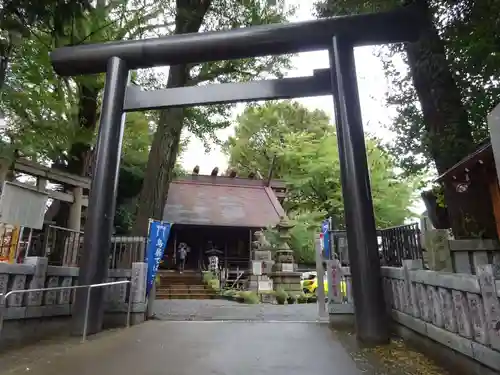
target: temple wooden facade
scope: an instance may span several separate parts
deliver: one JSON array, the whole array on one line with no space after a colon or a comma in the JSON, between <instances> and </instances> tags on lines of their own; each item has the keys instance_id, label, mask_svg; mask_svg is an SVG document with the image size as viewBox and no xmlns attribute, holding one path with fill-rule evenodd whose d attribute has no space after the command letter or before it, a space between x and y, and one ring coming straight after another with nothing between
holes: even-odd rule
<instances>
[{"instance_id":1,"label":"temple wooden facade","mask_svg":"<svg viewBox=\"0 0 500 375\"><path fill-rule=\"evenodd\" d=\"M206 252L211 249L218 249L221 267L227 270L247 269L250 261L252 236L255 231L263 228L274 227L285 213L281 205L286 193L285 184L281 181L211 175L210 176L193 174L173 181L170 186L168 198L164 209L163 220L174 223L166 251L166 256L162 268L174 269L178 266L177 251L180 246L189 246L185 269L195 270L205 269L207 265Z\"/></svg>"}]
</instances>

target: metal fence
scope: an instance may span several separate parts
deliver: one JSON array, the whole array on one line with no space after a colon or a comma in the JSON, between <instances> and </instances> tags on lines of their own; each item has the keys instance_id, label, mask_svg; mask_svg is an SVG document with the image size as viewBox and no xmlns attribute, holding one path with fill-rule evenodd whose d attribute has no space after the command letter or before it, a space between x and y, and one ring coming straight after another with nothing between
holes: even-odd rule
<instances>
[{"instance_id":1,"label":"metal fence","mask_svg":"<svg viewBox=\"0 0 500 375\"><path fill-rule=\"evenodd\" d=\"M55 291L71 290L87 288L85 312L84 317L84 323L82 335L82 342L86 341L88 325L88 319L90 304L90 298L92 289L102 287L126 284L131 284L131 280L123 280L121 281L109 282L97 284L85 285L79 285L59 287L32 289L14 290L10 291L5 294L0 294L0 336L3 328L3 319L4 321L2 310L4 310L7 306L8 297L15 294L23 294L32 292L41 293ZM130 290L127 307L127 311L126 324L127 328L130 327L131 304L132 300Z\"/></svg>"},{"instance_id":2,"label":"metal fence","mask_svg":"<svg viewBox=\"0 0 500 375\"><path fill-rule=\"evenodd\" d=\"M422 259L422 249L420 239L420 231L418 223L412 223L414 224L403 225L385 229L379 231L381 239L381 252L383 265L399 267L402 266L402 261L409 259Z\"/></svg>"},{"instance_id":3,"label":"metal fence","mask_svg":"<svg viewBox=\"0 0 500 375\"><path fill-rule=\"evenodd\" d=\"M109 268L130 268L133 262L143 262L145 259L145 254L147 242L147 238L140 236L113 236L111 240L110 263Z\"/></svg>"},{"instance_id":4,"label":"metal fence","mask_svg":"<svg viewBox=\"0 0 500 375\"><path fill-rule=\"evenodd\" d=\"M0 237L0 257L6 255L1 260L8 261L8 253L12 253L12 248L17 248L16 258L17 262L21 262L27 256L33 256L48 257L50 265L59 266L78 266L83 248L84 232L49 224L46 224L42 230L32 230L28 228L22 228L18 236L9 234ZM109 253L110 268L130 268L133 262L137 262L144 261L147 238L140 236L113 236L111 239L111 245Z\"/></svg>"}]
</instances>

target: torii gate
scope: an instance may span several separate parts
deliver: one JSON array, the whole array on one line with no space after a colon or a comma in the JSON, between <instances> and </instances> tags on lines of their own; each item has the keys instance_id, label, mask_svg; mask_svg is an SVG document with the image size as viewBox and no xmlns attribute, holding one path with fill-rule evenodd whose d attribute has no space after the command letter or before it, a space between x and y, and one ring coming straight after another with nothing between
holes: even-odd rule
<instances>
[{"instance_id":1,"label":"torii gate","mask_svg":"<svg viewBox=\"0 0 500 375\"><path fill-rule=\"evenodd\" d=\"M105 281L108 267L107 261L112 231L125 113L131 111L260 100L280 99L333 94L348 242L350 247L349 255L352 273L356 323L358 338L364 342L377 343L387 341L389 336L382 288L376 231L355 68L353 47L358 46L414 41L419 37L423 15L417 6L411 5L388 12L320 19L306 22L256 26L226 31L184 34L151 39L70 46L57 49L50 55L55 72L65 76L107 72L97 144L97 155L85 231L84 250L79 279L81 286ZM200 87L184 87L145 92L128 85L129 70L159 66L235 59L327 49L330 53L330 69L315 71L313 76L256 81L245 83L214 84ZM101 330L102 314L102 290L95 290L90 301L89 333ZM86 295L78 294L76 302L75 320L82 326Z\"/></svg>"}]
</instances>

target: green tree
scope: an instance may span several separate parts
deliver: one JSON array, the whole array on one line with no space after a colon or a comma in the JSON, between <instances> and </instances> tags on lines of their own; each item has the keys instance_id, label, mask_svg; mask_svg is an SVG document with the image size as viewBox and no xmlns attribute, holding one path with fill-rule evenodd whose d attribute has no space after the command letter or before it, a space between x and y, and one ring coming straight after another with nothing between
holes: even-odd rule
<instances>
[{"instance_id":1,"label":"green tree","mask_svg":"<svg viewBox=\"0 0 500 375\"><path fill-rule=\"evenodd\" d=\"M127 114L122 147L122 156L119 176L115 217L114 223L115 229L118 234L130 234L135 220L137 208L137 198L142 187L152 138L155 130L157 118L156 113L150 113L146 114L137 112ZM178 177L186 174L179 162L176 162L173 173L174 177ZM188 139L181 139L177 153L180 157L188 145Z\"/></svg>"},{"instance_id":2,"label":"green tree","mask_svg":"<svg viewBox=\"0 0 500 375\"><path fill-rule=\"evenodd\" d=\"M92 2L84 14L57 30L53 28L53 23L43 23L34 28L12 59L11 67L7 73L7 86L1 104L9 124L7 135L12 150L19 146L34 157L52 159L55 165L72 173L83 174L87 170L98 117L98 111L103 82L102 76L77 77L70 79L62 79L53 73L47 57L50 50L62 45L88 43L233 28L266 23L283 21L289 12L285 10L282 0L277 6L268 6L257 0L242 2L229 2L222 0L195 1L191 0L120 0L111 2L103 1ZM140 195L138 209L137 232L144 233L148 217L160 217L166 197L170 180L174 171L181 132L184 127L208 143L215 138L215 130L228 126L230 106L211 106L203 108L175 109L163 111L156 117L156 124L146 168L145 180ZM278 75L281 68L287 65L288 57L266 57L260 58L171 67L166 78L151 70L133 75L134 82L150 88L190 86L212 82L222 82L248 80L261 74ZM36 102L30 102L33 90L36 90Z\"/></svg>"},{"instance_id":3,"label":"green tree","mask_svg":"<svg viewBox=\"0 0 500 375\"><path fill-rule=\"evenodd\" d=\"M52 0L48 1L32 0L3 0L0 5L0 90L2 89L6 73L10 58L18 43L20 43L23 37L29 37L33 29L50 23L53 30L57 33L61 33L68 23L82 16L86 10L91 8L89 0Z\"/></svg>"},{"instance_id":4,"label":"green tree","mask_svg":"<svg viewBox=\"0 0 500 375\"><path fill-rule=\"evenodd\" d=\"M240 174L246 174L259 171L264 177L268 175L276 153L270 148L276 140L280 140L283 135L291 132L295 133L304 131L320 137L330 128L330 119L327 114L319 110L312 111L295 101L269 101L262 105L252 104L247 106L242 114L238 116L235 131L235 135L230 137L225 143L223 149L229 157L229 165L237 169ZM282 178L287 172L280 163L275 163L273 167L273 177Z\"/></svg>"},{"instance_id":5,"label":"green tree","mask_svg":"<svg viewBox=\"0 0 500 375\"><path fill-rule=\"evenodd\" d=\"M314 234L318 229L323 218L331 216L340 228L344 227L344 212L336 134L327 114L319 110L311 111L296 102L284 101L249 106L238 118L235 130L235 136L229 139L224 148L230 160L230 166L241 171L259 171L263 174L268 173L270 166L269 159L273 158L277 177L286 181L288 191L284 207L290 217L297 225L291 231L293 248L297 251L296 257L305 263L314 262ZM379 141L373 138L367 138L366 143L374 208L377 226L382 228L401 224L412 215L411 209L418 180L397 174L395 160L379 145Z\"/></svg>"},{"instance_id":6,"label":"green tree","mask_svg":"<svg viewBox=\"0 0 500 375\"><path fill-rule=\"evenodd\" d=\"M203 108L175 108L161 111L157 130L154 136L145 174L144 183L140 194L135 229L136 234L146 233L148 219L161 217L177 155L177 150L182 130L185 126L197 134L206 134L209 138L214 139L214 130L229 126L228 116L231 106L212 106ZM238 1L206 0L202 1L186 0L177 0L172 12L175 16L175 24L170 34L192 33L237 28L255 25L281 22L285 21L289 13L285 8L283 0L278 1L276 6L271 6L259 0ZM271 76L280 76L280 70L288 65L288 57L272 56L263 58L216 62L197 65L180 65L170 67L166 87L170 88L199 85L209 82L218 83L249 80L262 75Z\"/></svg>"},{"instance_id":7,"label":"green tree","mask_svg":"<svg viewBox=\"0 0 500 375\"><path fill-rule=\"evenodd\" d=\"M387 103L395 106L398 112L392 127L398 137L392 147L402 167L409 173L428 168L429 164L434 165L438 174L442 174L475 149L477 142L487 134L485 128L486 114L499 100L498 86L492 83L498 81L498 68L500 63L496 55L498 30L497 23L498 3L487 0L469 0L451 1L445 0L423 1L409 0L405 4L415 3L426 17L419 41L389 47L389 52L383 54L386 73L392 85ZM486 186L479 186L465 194L458 194L448 183L445 187L445 198L451 218L454 235L458 238L472 236L480 232L486 237L496 237L490 198ZM322 16L353 14L369 11L389 9L399 5L395 0L375 0L367 2L355 0L329 1L318 2L318 13ZM409 68L402 73L393 62L400 56Z\"/></svg>"},{"instance_id":8,"label":"green tree","mask_svg":"<svg viewBox=\"0 0 500 375\"><path fill-rule=\"evenodd\" d=\"M320 211L333 218L340 228L344 222L344 211L340 178L340 169L336 136L333 130L319 138L313 134L303 132L286 134L283 141L275 143L272 147L277 154L277 162L281 163L283 168L289 171L284 179L287 183L289 191L286 208L293 211L304 212ZM413 200L415 189L415 180L401 177L396 173L394 160L380 147L375 139L366 139L367 146L368 162L374 209L377 225L382 228L402 224L411 214L410 207Z\"/></svg>"}]
</instances>

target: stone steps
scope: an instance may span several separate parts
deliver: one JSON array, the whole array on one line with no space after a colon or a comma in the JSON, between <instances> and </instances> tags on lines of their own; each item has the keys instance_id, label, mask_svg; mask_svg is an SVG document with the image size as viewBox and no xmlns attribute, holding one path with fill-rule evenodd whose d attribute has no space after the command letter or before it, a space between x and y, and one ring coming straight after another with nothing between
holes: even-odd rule
<instances>
[{"instance_id":1,"label":"stone steps","mask_svg":"<svg viewBox=\"0 0 500 375\"><path fill-rule=\"evenodd\" d=\"M192 271L187 271L181 274L179 272L167 271L163 271L159 273L160 281L159 285L157 286L156 299L213 299L217 294L206 286L202 284L202 278L201 273Z\"/></svg>"},{"instance_id":2,"label":"stone steps","mask_svg":"<svg viewBox=\"0 0 500 375\"><path fill-rule=\"evenodd\" d=\"M166 288L158 289L156 293L156 299L212 299L216 296L216 292L212 290L204 288L203 286L198 286L200 287L195 289L181 288Z\"/></svg>"}]
</instances>

